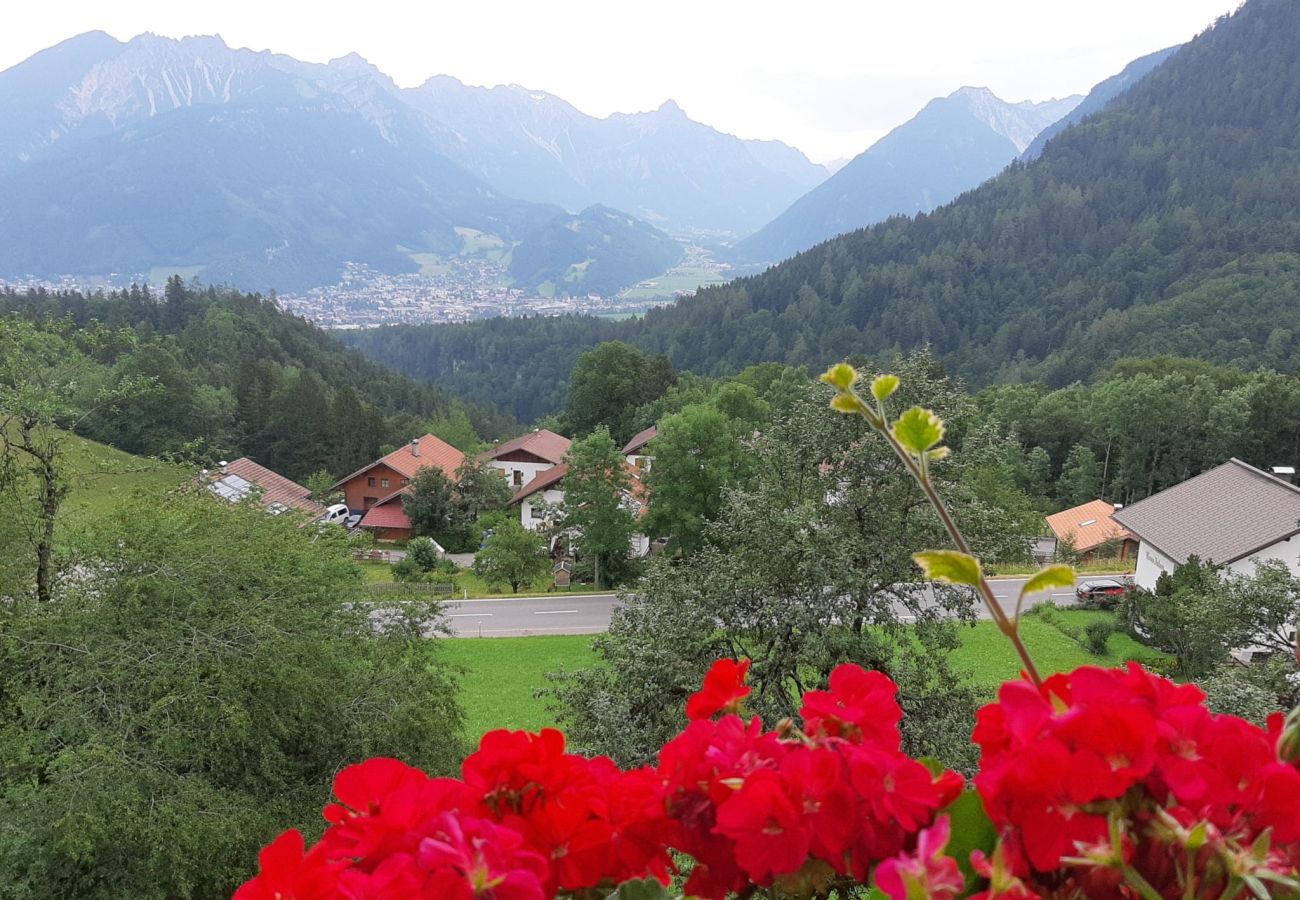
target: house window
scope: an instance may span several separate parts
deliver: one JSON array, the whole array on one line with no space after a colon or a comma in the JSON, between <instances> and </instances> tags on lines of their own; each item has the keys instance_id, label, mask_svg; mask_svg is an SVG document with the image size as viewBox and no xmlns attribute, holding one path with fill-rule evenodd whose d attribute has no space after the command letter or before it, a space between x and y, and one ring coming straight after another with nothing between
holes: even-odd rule
<instances>
[{"instance_id":1,"label":"house window","mask_svg":"<svg viewBox=\"0 0 1300 900\"><path fill-rule=\"evenodd\" d=\"M411 479L407 478L402 478L400 482L402 484L401 485L405 486L409 484Z\"/></svg>"},{"instance_id":2,"label":"house window","mask_svg":"<svg viewBox=\"0 0 1300 900\"><path fill-rule=\"evenodd\" d=\"M385 478L381 480L381 488L389 488L389 479Z\"/></svg>"},{"instance_id":3,"label":"house window","mask_svg":"<svg viewBox=\"0 0 1300 900\"><path fill-rule=\"evenodd\" d=\"M368 477L367 482L367 486L372 487L376 487L376 481L375 477Z\"/></svg>"},{"instance_id":4,"label":"house window","mask_svg":"<svg viewBox=\"0 0 1300 900\"><path fill-rule=\"evenodd\" d=\"M523 486L523 472L520 470L513 470L512 472L513 482L514 486L519 487Z\"/></svg>"},{"instance_id":5,"label":"house window","mask_svg":"<svg viewBox=\"0 0 1300 900\"><path fill-rule=\"evenodd\" d=\"M530 518L534 519L538 519L542 518L542 514L540 510L535 506L530 504L529 508L530 510Z\"/></svg>"},{"instance_id":6,"label":"house window","mask_svg":"<svg viewBox=\"0 0 1300 900\"><path fill-rule=\"evenodd\" d=\"M377 502L378 498L368 496L363 498L364 509L369 509L374 506Z\"/></svg>"}]
</instances>

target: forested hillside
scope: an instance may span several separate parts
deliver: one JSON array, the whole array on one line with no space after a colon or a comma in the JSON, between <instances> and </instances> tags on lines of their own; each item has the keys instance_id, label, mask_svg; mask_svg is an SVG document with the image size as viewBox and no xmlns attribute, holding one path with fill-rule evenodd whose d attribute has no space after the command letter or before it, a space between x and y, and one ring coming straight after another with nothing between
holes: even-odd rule
<instances>
[{"instance_id":1,"label":"forested hillside","mask_svg":"<svg viewBox=\"0 0 1300 900\"><path fill-rule=\"evenodd\" d=\"M1060 385L1092 375L1125 356L1172 352L1245 368L1268 365L1292 372L1300 361L1300 223L1294 211L1300 187L1300 7L1288 0L1255 0L1196 39L1098 114L1060 133L1031 165L1019 165L932 214L890 221L828 242L760 275L702 291L694 298L617 327L587 321L506 323L374 332L356 339L367 353L454 390L477 390L520 408L533 405L533 377L515 385L516 371L562 376L581 347L614 336L670 357L676 367L705 372L733 371L760 360L818 366L853 353L871 354L929 343L952 368L977 383L1037 379ZM535 353L544 330L554 353Z\"/></svg>"},{"instance_id":2,"label":"forested hillside","mask_svg":"<svg viewBox=\"0 0 1300 900\"><path fill-rule=\"evenodd\" d=\"M85 419L78 428L85 435L131 453L170 456L196 464L245 455L292 478L301 478L320 469L339 475L375 458L385 446L398 444L427 429L431 420L462 421L493 437L510 428L510 420L460 404L442 391L369 362L311 324L285 314L260 296L216 289L192 290L173 278L162 298L139 289L91 296L40 291L0 293L0 316L18 316L36 323L59 348L58 354L81 372L85 390L105 390L133 380L150 384L147 390Z\"/></svg>"}]
</instances>

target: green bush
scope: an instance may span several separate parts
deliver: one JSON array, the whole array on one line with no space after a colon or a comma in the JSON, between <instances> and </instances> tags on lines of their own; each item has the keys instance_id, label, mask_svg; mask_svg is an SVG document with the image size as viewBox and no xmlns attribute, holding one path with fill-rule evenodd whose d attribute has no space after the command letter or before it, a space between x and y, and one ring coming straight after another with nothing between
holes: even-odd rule
<instances>
[{"instance_id":1,"label":"green bush","mask_svg":"<svg viewBox=\"0 0 1300 900\"><path fill-rule=\"evenodd\" d=\"M417 566L421 572L429 572L433 570L439 565L441 558L436 546L429 537L414 537L408 541L406 546L407 554L406 559L410 560Z\"/></svg>"},{"instance_id":2,"label":"green bush","mask_svg":"<svg viewBox=\"0 0 1300 900\"><path fill-rule=\"evenodd\" d=\"M421 580L424 574L424 570L420 566L410 555L400 560L391 567L394 580L401 582L412 582Z\"/></svg>"},{"instance_id":3,"label":"green bush","mask_svg":"<svg viewBox=\"0 0 1300 900\"><path fill-rule=\"evenodd\" d=\"M1089 653L1102 657L1108 653L1108 644L1110 637L1116 630L1115 624L1108 620L1098 620L1089 623L1084 629L1084 637L1083 644Z\"/></svg>"}]
</instances>

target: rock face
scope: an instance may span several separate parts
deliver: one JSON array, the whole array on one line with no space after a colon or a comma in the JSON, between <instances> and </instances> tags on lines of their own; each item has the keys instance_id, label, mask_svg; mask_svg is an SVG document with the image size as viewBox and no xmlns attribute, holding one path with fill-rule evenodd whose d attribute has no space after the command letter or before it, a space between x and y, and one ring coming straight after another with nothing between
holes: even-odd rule
<instances>
[{"instance_id":1,"label":"rock face","mask_svg":"<svg viewBox=\"0 0 1300 900\"><path fill-rule=\"evenodd\" d=\"M932 210L995 175L1023 152L1043 128L1058 120L1083 99L1077 96L1043 102L1007 103L986 88L964 87L947 97L932 100L917 115L837 170L833 176L804 196L765 227L736 246L735 253L740 260L773 262L786 258L834 236L879 222L893 215L911 215Z\"/></svg>"}]
</instances>

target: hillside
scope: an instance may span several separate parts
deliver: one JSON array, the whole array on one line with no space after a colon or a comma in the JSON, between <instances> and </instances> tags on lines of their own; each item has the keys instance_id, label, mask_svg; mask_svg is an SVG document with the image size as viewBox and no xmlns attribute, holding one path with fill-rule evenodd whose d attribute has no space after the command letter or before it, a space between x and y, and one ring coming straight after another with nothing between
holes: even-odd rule
<instances>
[{"instance_id":1,"label":"hillside","mask_svg":"<svg viewBox=\"0 0 1300 900\"><path fill-rule=\"evenodd\" d=\"M76 293L0 292L0 327L10 315L36 324L60 349L61 356L81 369L80 380L90 391L147 378L155 387L116 408L95 413L78 426L78 434L140 456L172 456L194 464L247 455L290 478L300 479L320 469L342 475L429 428L432 420L463 421L484 437L498 437L512 429L510 418L456 402L445 392L373 364L310 323L285 314L261 297L229 291L187 289L174 278L163 298L139 290L87 297Z\"/></svg>"},{"instance_id":2,"label":"hillside","mask_svg":"<svg viewBox=\"0 0 1300 900\"><path fill-rule=\"evenodd\" d=\"M602 327L580 319L563 323L486 323L469 328L427 329L416 338L385 330L365 336L358 345L394 364L457 390L467 383L513 401L519 390L499 376L540 329L568 353L601 339L620 338L670 355L676 366L703 372L734 371L754 362L775 361L818 367L852 353L879 354L930 343L952 368L978 383L1040 378L1056 385L1087 378L1124 356L1160 349L1245 368L1268 365L1294 372L1300 365L1300 307L1293 301L1300 284L1300 224L1293 205L1300 188L1300 7L1287 0L1250 0L1233 17L1222 19L1098 113L1056 135L1035 162L1017 165L945 207L912 220L897 219L835 239L756 276L713 288L635 322Z\"/></svg>"},{"instance_id":3,"label":"hillside","mask_svg":"<svg viewBox=\"0 0 1300 900\"><path fill-rule=\"evenodd\" d=\"M1059 120L1044 128L1020 156L1021 161L1029 162L1037 158L1048 141L1068 127L1101 110L1116 97L1131 87L1160 65L1179 49L1179 45L1160 50L1137 59L1127 65L1121 72L1095 85L1080 103Z\"/></svg>"},{"instance_id":4,"label":"hillside","mask_svg":"<svg viewBox=\"0 0 1300 900\"><path fill-rule=\"evenodd\" d=\"M897 216L928 212L996 174L1019 155L1042 129L1067 113L1083 98L1076 96L1038 103L1002 101L986 88L963 87L947 97L932 100L914 118L896 128L733 249L735 257L744 261L780 261L831 237Z\"/></svg>"},{"instance_id":5,"label":"hillside","mask_svg":"<svg viewBox=\"0 0 1300 900\"><path fill-rule=\"evenodd\" d=\"M694 121L671 99L654 111L597 118L585 114L557 96L515 85L488 88L469 86L449 76L436 76L418 88L402 92L406 100L441 126L434 135L439 150L493 187L509 195L578 210L597 203L623 210L671 232L710 231L742 235L754 231L828 174L797 150L777 141L746 141Z\"/></svg>"},{"instance_id":6,"label":"hillside","mask_svg":"<svg viewBox=\"0 0 1300 900\"><path fill-rule=\"evenodd\" d=\"M533 232L531 239L512 252L509 270L516 286L543 296L598 294L611 297L626 286L658 274L680 262L684 254L682 246L661 231L616 210L601 206L592 206L575 215L562 215Z\"/></svg>"},{"instance_id":7,"label":"hillside","mask_svg":"<svg viewBox=\"0 0 1300 900\"><path fill-rule=\"evenodd\" d=\"M361 263L388 274L417 271L417 254L452 255L465 250L465 228L508 244L551 246L548 230L563 208L515 199L495 190L439 151L446 128L409 105L392 80L357 56L344 57L325 65L305 64L284 56L230 48L215 36L172 40L146 34L122 44L98 32L64 42L0 74L0 116L6 123L0 154L0 277L99 276L183 272L211 282L291 290L334 282L345 262ZM638 229L625 242L591 247L593 258L612 273L654 250L640 247ZM629 263L604 258L625 251L634 259Z\"/></svg>"}]
</instances>

